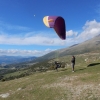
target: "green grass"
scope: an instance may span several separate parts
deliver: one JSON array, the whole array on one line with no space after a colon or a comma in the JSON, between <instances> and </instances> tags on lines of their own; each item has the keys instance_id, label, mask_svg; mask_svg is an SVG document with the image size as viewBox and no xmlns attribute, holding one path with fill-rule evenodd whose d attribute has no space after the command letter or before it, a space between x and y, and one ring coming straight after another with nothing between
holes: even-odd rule
<instances>
[{"instance_id":1,"label":"green grass","mask_svg":"<svg viewBox=\"0 0 100 100\"><path fill-rule=\"evenodd\" d=\"M5 77L16 76L24 73L28 71L26 70L19 70L21 71L17 71L12 73L5 74Z\"/></svg>"},{"instance_id":2,"label":"green grass","mask_svg":"<svg viewBox=\"0 0 100 100\"><path fill-rule=\"evenodd\" d=\"M71 70L72 70L70 65L65 68L59 68L58 71L54 70L39 73L39 72L32 75L21 78L8 81L2 82L0 82L0 95L2 94L10 93L8 94L10 95L6 98L3 98L0 96L0 100L100 100L100 94L99 96L100 90L100 63L99 65L100 61L97 59L96 61L88 63L88 64L84 62L84 59L87 57L80 56L76 56L76 61L75 70L74 74ZM61 58L69 63L70 55L69 57L65 57L66 59ZM92 64L92 66L86 67L90 64Z\"/></svg>"}]
</instances>

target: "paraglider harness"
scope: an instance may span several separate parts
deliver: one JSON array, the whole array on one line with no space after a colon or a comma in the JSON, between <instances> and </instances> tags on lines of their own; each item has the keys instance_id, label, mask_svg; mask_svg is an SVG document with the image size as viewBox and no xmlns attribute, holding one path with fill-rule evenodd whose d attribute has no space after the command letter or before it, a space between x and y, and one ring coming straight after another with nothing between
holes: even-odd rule
<instances>
[{"instance_id":1,"label":"paraglider harness","mask_svg":"<svg viewBox=\"0 0 100 100\"><path fill-rule=\"evenodd\" d=\"M55 69L62 67L61 66L61 64L59 62L55 61L56 68Z\"/></svg>"}]
</instances>

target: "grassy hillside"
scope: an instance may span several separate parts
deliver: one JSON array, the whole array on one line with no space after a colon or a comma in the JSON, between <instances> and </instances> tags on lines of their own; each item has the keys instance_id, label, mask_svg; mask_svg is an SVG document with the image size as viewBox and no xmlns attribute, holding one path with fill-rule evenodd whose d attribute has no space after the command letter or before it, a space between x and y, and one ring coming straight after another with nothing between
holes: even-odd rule
<instances>
[{"instance_id":1,"label":"grassy hillside","mask_svg":"<svg viewBox=\"0 0 100 100\"><path fill-rule=\"evenodd\" d=\"M71 56L63 57L62 57L56 60L67 62L66 63L65 68L60 68L59 67L58 72L55 70L51 70L44 72L38 72L34 73L31 75L21 78L8 81L0 82L0 100L100 100L100 53L99 53L87 54L76 55L76 61L75 70L74 74L71 70L70 59L71 61Z\"/></svg>"},{"instance_id":2,"label":"grassy hillside","mask_svg":"<svg viewBox=\"0 0 100 100\"><path fill-rule=\"evenodd\" d=\"M91 51L91 53L96 52L100 53L100 35L97 36L91 39L76 45L75 45L65 48L51 52L43 56L38 58L31 62L37 62L42 61L48 59L52 59L56 57L61 57L69 55L73 55L86 53L90 53Z\"/></svg>"}]
</instances>

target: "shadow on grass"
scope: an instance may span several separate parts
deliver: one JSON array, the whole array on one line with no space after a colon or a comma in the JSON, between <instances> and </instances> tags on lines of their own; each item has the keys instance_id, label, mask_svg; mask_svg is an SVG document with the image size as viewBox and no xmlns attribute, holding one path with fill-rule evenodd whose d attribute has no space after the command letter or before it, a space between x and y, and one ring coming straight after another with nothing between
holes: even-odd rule
<instances>
[{"instance_id":1,"label":"shadow on grass","mask_svg":"<svg viewBox=\"0 0 100 100\"><path fill-rule=\"evenodd\" d=\"M91 67L97 65L99 65L100 63L92 63L90 64L86 67Z\"/></svg>"},{"instance_id":2,"label":"shadow on grass","mask_svg":"<svg viewBox=\"0 0 100 100\"><path fill-rule=\"evenodd\" d=\"M78 70L83 70L87 68L82 68Z\"/></svg>"},{"instance_id":3,"label":"shadow on grass","mask_svg":"<svg viewBox=\"0 0 100 100\"><path fill-rule=\"evenodd\" d=\"M60 71L66 71L68 69L63 69Z\"/></svg>"},{"instance_id":4,"label":"shadow on grass","mask_svg":"<svg viewBox=\"0 0 100 100\"><path fill-rule=\"evenodd\" d=\"M84 70L87 68L82 68L74 71L76 72L77 71Z\"/></svg>"}]
</instances>

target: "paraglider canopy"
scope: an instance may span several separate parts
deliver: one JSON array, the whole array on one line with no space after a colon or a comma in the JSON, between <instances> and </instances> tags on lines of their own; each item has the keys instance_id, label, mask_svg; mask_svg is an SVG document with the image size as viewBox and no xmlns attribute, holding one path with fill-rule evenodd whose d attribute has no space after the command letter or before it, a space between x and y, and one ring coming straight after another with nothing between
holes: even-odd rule
<instances>
[{"instance_id":1,"label":"paraglider canopy","mask_svg":"<svg viewBox=\"0 0 100 100\"><path fill-rule=\"evenodd\" d=\"M60 16L45 16L43 19L44 24L48 27L50 28L54 28L54 29L59 37L63 40L67 39L66 38L66 30L65 26L66 28L65 24L65 20Z\"/></svg>"}]
</instances>

